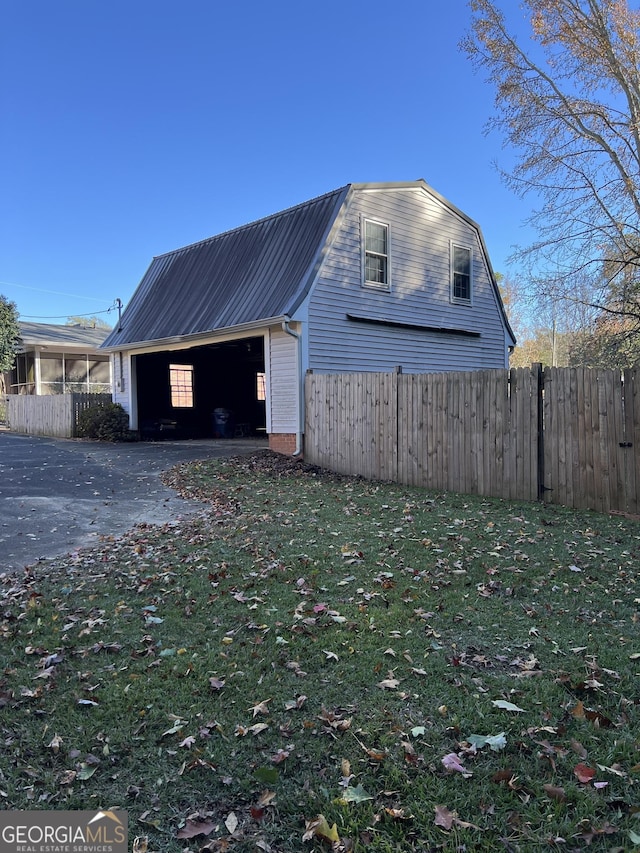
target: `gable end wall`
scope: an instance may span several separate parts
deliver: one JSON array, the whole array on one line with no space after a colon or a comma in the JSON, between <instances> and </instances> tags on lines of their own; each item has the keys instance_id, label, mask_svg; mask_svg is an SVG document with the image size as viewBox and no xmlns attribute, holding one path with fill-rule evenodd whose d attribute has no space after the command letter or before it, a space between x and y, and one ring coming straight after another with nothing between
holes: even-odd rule
<instances>
[{"instance_id":1,"label":"gable end wall","mask_svg":"<svg viewBox=\"0 0 640 853\"><path fill-rule=\"evenodd\" d=\"M356 191L351 200L342 225L324 262L309 301L308 367L321 372L388 371L401 364L405 373L498 368L507 366L506 332L477 231L467 221L423 189L406 190ZM391 276L390 293L361 286L361 221L364 216L389 224ZM450 241L471 248L473 256L473 305L452 305L449 292ZM384 320L435 327L457 328L479 333L479 338L356 323L347 319L348 313Z\"/></svg>"}]
</instances>

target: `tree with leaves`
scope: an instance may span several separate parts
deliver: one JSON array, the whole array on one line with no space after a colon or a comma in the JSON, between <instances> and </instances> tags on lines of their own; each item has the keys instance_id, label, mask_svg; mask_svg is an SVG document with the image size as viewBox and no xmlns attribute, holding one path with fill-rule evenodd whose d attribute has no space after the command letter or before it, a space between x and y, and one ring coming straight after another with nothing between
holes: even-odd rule
<instances>
[{"instance_id":1,"label":"tree with leaves","mask_svg":"<svg viewBox=\"0 0 640 853\"><path fill-rule=\"evenodd\" d=\"M0 295L0 375L11 370L15 362L16 346L20 335L20 331L18 323L18 314L15 304L2 295Z\"/></svg>"},{"instance_id":2,"label":"tree with leaves","mask_svg":"<svg viewBox=\"0 0 640 853\"><path fill-rule=\"evenodd\" d=\"M640 10L631 9L627 0L524 0L522 7L528 15L531 37L526 47L516 38L497 2L490 0L471 0L472 30L462 45L477 65L485 70L495 89L495 114L488 126L502 133L505 144L517 156L514 169L501 172L508 185L520 195L531 193L540 203L529 218L538 238L515 255L527 272L536 294L547 300L581 303L601 315L619 318L628 334L640 336ZM620 282L625 281L625 299L617 298Z\"/></svg>"},{"instance_id":3,"label":"tree with leaves","mask_svg":"<svg viewBox=\"0 0 640 853\"><path fill-rule=\"evenodd\" d=\"M77 316L71 316L67 318L66 325L75 325L90 329L111 330L111 326L105 320L94 315L92 316L87 316L79 315Z\"/></svg>"}]
</instances>

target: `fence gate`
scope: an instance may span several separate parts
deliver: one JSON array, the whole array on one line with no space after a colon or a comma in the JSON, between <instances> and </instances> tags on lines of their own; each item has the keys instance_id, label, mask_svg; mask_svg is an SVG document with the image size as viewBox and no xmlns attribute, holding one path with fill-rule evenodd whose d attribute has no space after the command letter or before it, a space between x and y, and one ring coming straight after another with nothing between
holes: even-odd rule
<instances>
[{"instance_id":1,"label":"fence gate","mask_svg":"<svg viewBox=\"0 0 640 853\"><path fill-rule=\"evenodd\" d=\"M602 512L617 511L636 515L639 511L638 494L640 486L640 400L638 396L639 371L598 370L582 368L547 368L544 372L543 408L544 414L544 499L554 503L581 508L590 508Z\"/></svg>"}]
</instances>

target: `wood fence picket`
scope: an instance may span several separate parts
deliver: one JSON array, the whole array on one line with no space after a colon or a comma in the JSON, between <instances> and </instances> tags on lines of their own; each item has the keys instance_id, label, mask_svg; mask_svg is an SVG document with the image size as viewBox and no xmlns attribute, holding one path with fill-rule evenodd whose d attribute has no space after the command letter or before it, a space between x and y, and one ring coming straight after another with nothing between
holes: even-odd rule
<instances>
[{"instance_id":1,"label":"wood fence picket","mask_svg":"<svg viewBox=\"0 0 640 853\"><path fill-rule=\"evenodd\" d=\"M606 512L640 513L640 382L638 370L615 371L537 367L433 374L371 373L345 374L308 374L306 381L305 457L308 461L344 473L420 486L432 490L454 491L517 500L537 500Z\"/></svg>"},{"instance_id":2,"label":"wood fence picket","mask_svg":"<svg viewBox=\"0 0 640 853\"><path fill-rule=\"evenodd\" d=\"M93 405L111 402L112 398L110 394L75 393L46 396L32 395L10 395L6 396L7 406L7 420L12 431L25 434L70 438L75 437L79 412Z\"/></svg>"}]
</instances>

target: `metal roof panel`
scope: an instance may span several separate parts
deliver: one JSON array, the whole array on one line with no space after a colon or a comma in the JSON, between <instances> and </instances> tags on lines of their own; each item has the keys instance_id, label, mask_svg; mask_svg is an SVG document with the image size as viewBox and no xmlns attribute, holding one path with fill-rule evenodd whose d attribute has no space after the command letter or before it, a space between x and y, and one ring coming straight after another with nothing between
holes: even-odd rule
<instances>
[{"instance_id":1,"label":"metal roof panel","mask_svg":"<svg viewBox=\"0 0 640 853\"><path fill-rule=\"evenodd\" d=\"M348 191L347 186L269 217L154 258L122 316L121 322L104 343L104 347L117 347L166 339L177 335L187 337L285 315L289 306L310 282L309 278L327 235Z\"/></svg>"}]
</instances>

